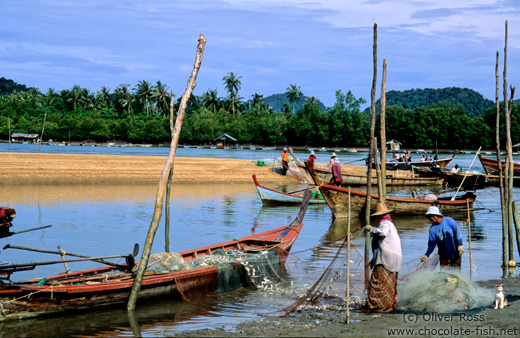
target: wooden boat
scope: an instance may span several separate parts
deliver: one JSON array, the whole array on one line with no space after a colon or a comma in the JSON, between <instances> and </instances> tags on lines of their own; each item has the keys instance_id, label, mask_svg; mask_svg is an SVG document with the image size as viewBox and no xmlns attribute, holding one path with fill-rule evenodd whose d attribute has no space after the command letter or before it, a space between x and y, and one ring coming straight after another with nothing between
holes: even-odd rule
<instances>
[{"instance_id":1,"label":"wooden boat","mask_svg":"<svg viewBox=\"0 0 520 338\"><path fill-rule=\"evenodd\" d=\"M430 168L433 166L437 166L437 164L444 171L446 166L451 162L457 153L457 151L455 151L451 157L440 159L429 161L414 161L406 162L409 164L413 166L418 167ZM390 165L398 164L407 163L405 162L388 161L386 162L387 166L386 165L387 170L393 170L391 169L387 169L392 166Z\"/></svg>"},{"instance_id":2,"label":"wooden boat","mask_svg":"<svg viewBox=\"0 0 520 338\"><path fill-rule=\"evenodd\" d=\"M494 175L498 176L499 174L499 169L498 161L497 159L489 158L482 157L479 153L478 156L486 174L490 175ZM513 176L520 176L520 163L513 163L514 167L513 172ZM501 165L503 170L505 170L505 161L501 161Z\"/></svg>"},{"instance_id":3,"label":"wooden boat","mask_svg":"<svg viewBox=\"0 0 520 338\"><path fill-rule=\"evenodd\" d=\"M429 199L414 197L408 197L386 196L386 204L389 209L393 210L392 215L424 215L429 206L435 204L439 206L443 214L447 214L461 212L467 212L468 206L472 209L476 196L472 192L468 192L452 201L450 197L433 199ZM315 184L319 185L322 193L335 218L339 218L348 217L348 210L349 206L348 199L348 188L335 186L327 184L323 184L315 173L311 164L306 161L307 169L309 173L315 180ZM366 192L350 189L350 205L351 217L359 217L364 213L366 206ZM371 213L375 211L378 198L378 194L371 194L371 203L370 205Z\"/></svg>"},{"instance_id":4,"label":"wooden boat","mask_svg":"<svg viewBox=\"0 0 520 338\"><path fill-rule=\"evenodd\" d=\"M20 319L53 314L66 313L79 310L89 310L126 304L134 281L135 274L112 266L101 267L18 282L0 282L0 321ZM139 302L151 299L183 298L210 294L235 288L250 284L253 277L248 278L245 261L239 261L217 266L209 265L171 272L146 272L138 296ZM208 257L218 251L229 253L235 252L253 255L258 258L266 254L274 260L270 266L276 272L284 266L282 259L286 257L296 239L303 225L302 220L305 214L311 194L310 190L305 195L300 211L294 221L289 225L242 238L179 253L185 262L193 263L198 259ZM33 268L37 263L0 266L0 273L8 276L15 271ZM229 278L222 281L223 276Z\"/></svg>"},{"instance_id":5,"label":"wooden boat","mask_svg":"<svg viewBox=\"0 0 520 338\"><path fill-rule=\"evenodd\" d=\"M491 176L483 174L469 173L460 173L442 172L443 180L443 185L457 188L460 186L466 189L476 189L499 185L498 184L498 176Z\"/></svg>"},{"instance_id":6,"label":"wooden boat","mask_svg":"<svg viewBox=\"0 0 520 338\"><path fill-rule=\"evenodd\" d=\"M301 204L303 199L304 194L287 193L261 186L258 182L255 174L252 175L256 187L259 194L261 198L263 203L297 203ZM327 204L324 198L311 197L309 204ZM311 187L307 189L312 189Z\"/></svg>"},{"instance_id":7,"label":"wooden boat","mask_svg":"<svg viewBox=\"0 0 520 338\"><path fill-rule=\"evenodd\" d=\"M419 186L442 185L442 178L438 177L401 177L391 174L386 176L386 186ZM367 175L360 175L348 173L348 170L346 166L342 166L342 186L348 186L367 185ZM314 170L321 182L330 182L332 175L332 171L323 163L314 163ZM312 178L307 172L303 163L298 160L291 148L290 149L290 153L296 164L304 174L309 184L314 184L314 180ZM377 185L377 177L373 176L371 180L371 185Z\"/></svg>"}]
</instances>

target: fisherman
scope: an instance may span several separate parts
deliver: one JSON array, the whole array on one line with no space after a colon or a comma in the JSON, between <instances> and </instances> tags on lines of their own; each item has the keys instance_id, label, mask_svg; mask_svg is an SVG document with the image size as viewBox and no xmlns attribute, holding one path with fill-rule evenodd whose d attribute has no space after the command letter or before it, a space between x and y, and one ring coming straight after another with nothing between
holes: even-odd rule
<instances>
[{"instance_id":1,"label":"fisherman","mask_svg":"<svg viewBox=\"0 0 520 338\"><path fill-rule=\"evenodd\" d=\"M437 246L440 259L441 268L446 267L451 267L460 270L461 268L461 259L464 252L462 235L458 224L452 217L444 217L437 206L430 206L424 216L432 221L429 231L428 247L426 252L420 259L422 263L426 262L428 258Z\"/></svg>"},{"instance_id":2,"label":"fisherman","mask_svg":"<svg viewBox=\"0 0 520 338\"><path fill-rule=\"evenodd\" d=\"M329 159L328 163L327 165L330 170L332 170L332 167L335 161L335 158L337 158L336 152L335 154L334 151Z\"/></svg>"},{"instance_id":3,"label":"fisherman","mask_svg":"<svg viewBox=\"0 0 520 338\"><path fill-rule=\"evenodd\" d=\"M15 209L10 208L7 206L0 206L0 237L4 237L5 235L9 234L9 230L12 226L12 220L15 218L16 214Z\"/></svg>"},{"instance_id":4,"label":"fisherman","mask_svg":"<svg viewBox=\"0 0 520 338\"><path fill-rule=\"evenodd\" d=\"M286 175L287 169L288 171L289 161L289 157L286 146L284 149L282 155L282 175Z\"/></svg>"},{"instance_id":5,"label":"fisherman","mask_svg":"<svg viewBox=\"0 0 520 338\"><path fill-rule=\"evenodd\" d=\"M451 168L451 173L457 173L461 170L460 169L458 165L457 163L454 168L453 166L452 170Z\"/></svg>"},{"instance_id":6,"label":"fisherman","mask_svg":"<svg viewBox=\"0 0 520 338\"><path fill-rule=\"evenodd\" d=\"M384 202L377 203L375 214L370 215L375 217L378 223L378 227L373 227L367 224L366 229L372 238L372 245L373 257L369 264L373 269L368 288L368 296L366 304L362 310L365 312L371 311L382 312L387 312L392 311L395 307L397 299L397 277L401 267L402 259L401 245L400 238L389 214L392 210L388 210Z\"/></svg>"},{"instance_id":7,"label":"fisherman","mask_svg":"<svg viewBox=\"0 0 520 338\"><path fill-rule=\"evenodd\" d=\"M316 159L315 153L312 149L311 152L309 156L309 161L312 162L310 163L314 165L314 163Z\"/></svg>"},{"instance_id":8,"label":"fisherman","mask_svg":"<svg viewBox=\"0 0 520 338\"><path fill-rule=\"evenodd\" d=\"M339 186L341 185L342 181L341 165L340 165L338 157L334 157L334 162L333 162L331 170L332 170L332 176L331 181L332 185Z\"/></svg>"}]
</instances>

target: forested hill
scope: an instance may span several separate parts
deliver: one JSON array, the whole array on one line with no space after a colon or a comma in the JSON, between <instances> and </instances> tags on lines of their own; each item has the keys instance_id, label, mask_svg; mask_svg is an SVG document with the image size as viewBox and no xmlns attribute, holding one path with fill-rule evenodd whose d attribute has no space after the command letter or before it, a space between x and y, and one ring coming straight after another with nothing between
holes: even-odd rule
<instances>
[{"instance_id":1,"label":"forested hill","mask_svg":"<svg viewBox=\"0 0 520 338\"><path fill-rule=\"evenodd\" d=\"M496 105L493 101L485 98L479 93L471 89L466 88L450 87L451 88L433 89L429 88L423 89L414 89L402 91L388 91L386 94L386 106L401 106L406 109L414 110L419 107L429 107L431 104L441 102L448 102L462 105L468 115L472 118L483 115L485 110ZM377 100L376 107L379 112L380 107L380 100ZM369 113L371 108L367 108L365 112Z\"/></svg>"},{"instance_id":2,"label":"forested hill","mask_svg":"<svg viewBox=\"0 0 520 338\"><path fill-rule=\"evenodd\" d=\"M4 77L0 77L0 96L9 94L10 93L16 91L20 92L21 91L27 91L28 89L25 85L21 84L19 84L10 79L5 79Z\"/></svg>"}]
</instances>

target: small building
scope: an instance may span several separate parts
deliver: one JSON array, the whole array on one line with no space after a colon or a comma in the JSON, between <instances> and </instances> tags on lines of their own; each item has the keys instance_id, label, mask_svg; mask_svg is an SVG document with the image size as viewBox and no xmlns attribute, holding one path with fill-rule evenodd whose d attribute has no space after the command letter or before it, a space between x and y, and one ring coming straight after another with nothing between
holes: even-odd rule
<instances>
[{"instance_id":1,"label":"small building","mask_svg":"<svg viewBox=\"0 0 520 338\"><path fill-rule=\"evenodd\" d=\"M512 152L515 153L520 153L520 143L519 143L512 145Z\"/></svg>"},{"instance_id":2,"label":"small building","mask_svg":"<svg viewBox=\"0 0 520 338\"><path fill-rule=\"evenodd\" d=\"M387 142L386 141L386 146L388 151L399 151L401 143L396 140L393 139Z\"/></svg>"},{"instance_id":3,"label":"small building","mask_svg":"<svg viewBox=\"0 0 520 338\"><path fill-rule=\"evenodd\" d=\"M237 140L229 135L227 134L223 134L214 140L215 143L216 141L216 146L219 147L229 147L230 143L233 146L238 145Z\"/></svg>"},{"instance_id":4,"label":"small building","mask_svg":"<svg viewBox=\"0 0 520 338\"><path fill-rule=\"evenodd\" d=\"M11 136L11 140L14 142L21 142L21 143L25 142L34 143L39 141L39 137L38 134L32 134L16 133L12 133Z\"/></svg>"}]
</instances>

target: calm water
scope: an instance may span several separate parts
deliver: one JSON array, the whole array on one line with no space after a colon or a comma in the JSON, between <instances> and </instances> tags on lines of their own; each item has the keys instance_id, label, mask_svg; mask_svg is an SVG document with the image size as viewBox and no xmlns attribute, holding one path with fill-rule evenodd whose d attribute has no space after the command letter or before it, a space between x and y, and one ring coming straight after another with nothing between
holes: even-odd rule
<instances>
[{"instance_id":1,"label":"calm water","mask_svg":"<svg viewBox=\"0 0 520 338\"><path fill-rule=\"evenodd\" d=\"M289 277L294 283L294 287L278 291L243 289L195 300L194 304L166 301L139 306L135 317L129 318L125 310L100 311L62 317L0 324L0 331L3 337L89 336L137 336L150 337L172 335L176 332L195 329L224 327L228 329L243 321L259 319L258 314L280 309L289 304L313 283L334 254L339 241L346 233L346 221L333 221L331 213L327 206L310 206L304 219L304 227L292 250L294 257L304 269L289 270ZM0 240L1 247L8 244L56 251L58 244L66 251L93 256L113 255L131 253L134 243L139 243L142 248L151 221L155 200L156 186L83 186L15 186L3 185L2 190L2 203L17 209L14 231L52 224L52 228L17 235ZM263 207L252 182L248 184L173 185L171 208L172 215L170 244L173 251L181 251L237 238L285 225L291 222L298 212L298 206L275 206ZM472 270L474 281L502 277L501 223L498 189L489 188L477 191L478 206L484 209L474 213L471 228ZM410 219L394 219L401 236L404 261L415 259L425 252L429 224L423 216ZM196 156L271 160L281 154L272 150L181 149L177 151L177 156ZM104 153L108 154L167 155L168 148L69 147L44 145L41 152ZM56 256L4 248L0 255L0 260L16 263L35 261L55 260ZM62 265L43 266L31 271L17 273L12 279L19 280L58 273L64 270ZM474 158L475 154L457 154L453 163L468 169ZM157 233L152 252L164 252L164 226ZM38 145L11 145L11 152L38 152ZM339 153L342 163L363 159L365 153ZM297 190L306 186L295 183L286 186L266 185L276 189ZM92 267L92 263L68 263L75 270ZM469 255L464 254L463 271L469 275ZM326 161L331 153L317 152L318 161ZM465 246L468 254L468 227L463 226ZM472 170L483 171L478 159L473 163ZM7 144L0 144L0 151L7 151ZM301 152L298 156L305 159L307 153ZM398 194L405 195L410 191L402 190ZM362 241L358 239L354 242L362 247ZM357 221L353 221L353 226L362 225Z\"/></svg>"}]
</instances>

